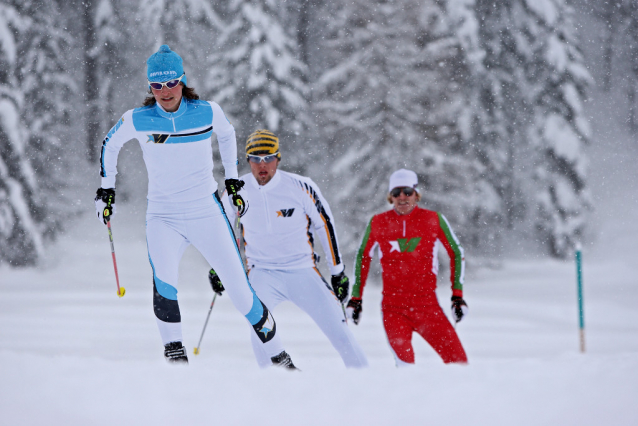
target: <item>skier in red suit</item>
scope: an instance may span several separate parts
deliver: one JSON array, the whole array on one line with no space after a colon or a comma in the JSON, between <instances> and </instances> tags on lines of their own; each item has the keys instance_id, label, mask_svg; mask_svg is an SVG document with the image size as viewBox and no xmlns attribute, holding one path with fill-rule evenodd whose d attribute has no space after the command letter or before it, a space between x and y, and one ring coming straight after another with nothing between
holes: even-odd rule
<instances>
[{"instance_id":1,"label":"skier in red suit","mask_svg":"<svg viewBox=\"0 0 638 426\"><path fill-rule=\"evenodd\" d=\"M467 312L467 305L463 299L464 261L463 249L447 220L442 214L416 206L421 197L416 188L418 182L416 174L411 170L401 169L391 174L388 199L393 206L392 210L373 216L368 225L358 252L355 265L355 282L348 306L348 315L357 325L362 311L362 296L374 250L378 248L383 277L382 306L383 323L391 347L394 351L398 366L414 363L414 353L411 341L413 332L417 332L427 341L446 363L467 363L467 356L457 334L440 307L435 292L438 269L438 245L442 244L450 258L452 293L452 314L455 322L459 322Z\"/></svg>"}]
</instances>

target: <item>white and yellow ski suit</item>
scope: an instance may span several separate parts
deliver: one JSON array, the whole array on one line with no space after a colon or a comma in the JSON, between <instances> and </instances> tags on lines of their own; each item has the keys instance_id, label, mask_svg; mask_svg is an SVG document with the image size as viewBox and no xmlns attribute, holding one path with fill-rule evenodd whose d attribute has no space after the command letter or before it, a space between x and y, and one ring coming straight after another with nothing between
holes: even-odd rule
<instances>
[{"instance_id":1,"label":"white and yellow ski suit","mask_svg":"<svg viewBox=\"0 0 638 426\"><path fill-rule=\"evenodd\" d=\"M251 173L239 178L246 182L241 194L249 205L247 212L241 219L250 282L260 299L273 310L280 302L289 300L306 312L320 328L341 356L347 367L367 367L366 357L349 329L340 303L316 267L313 247L314 237L318 236L324 249L331 275L337 275L344 270L332 213L316 184L309 178L277 169L272 179L265 185L260 185ZM252 336L253 348L259 364L264 367L270 364L269 356L264 351L257 338ZM222 199L228 215L234 219L235 212L225 195Z\"/></svg>"}]
</instances>

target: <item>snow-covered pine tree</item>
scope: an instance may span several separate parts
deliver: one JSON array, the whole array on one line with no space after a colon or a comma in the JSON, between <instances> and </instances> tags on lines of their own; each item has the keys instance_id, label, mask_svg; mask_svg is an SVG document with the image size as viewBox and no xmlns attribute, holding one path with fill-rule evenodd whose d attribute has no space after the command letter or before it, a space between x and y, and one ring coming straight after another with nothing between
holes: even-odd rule
<instances>
[{"instance_id":1,"label":"snow-covered pine tree","mask_svg":"<svg viewBox=\"0 0 638 426\"><path fill-rule=\"evenodd\" d=\"M524 36L527 17L520 1L498 3L488 0L476 0L475 9L479 28L478 32L481 47L484 53L482 64L473 70L477 77L478 99L476 134L473 139L474 154L486 168L486 177L497 193L503 204L503 222L510 230L525 218L528 208L528 198L521 187L525 180L520 169L530 168L526 162L531 161L529 154L525 126L529 124L531 107L525 93L531 91L532 85L526 75L526 62L531 60L531 51L528 40ZM529 177L530 170L525 177Z\"/></svg>"},{"instance_id":2,"label":"snow-covered pine tree","mask_svg":"<svg viewBox=\"0 0 638 426\"><path fill-rule=\"evenodd\" d=\"M208 62L210 71L206 80L205 91L208 97L219 103L235 127L240 148L250 134L256 129L265 128L277 134L280 139L283 161L287 170L303 173L309 160L319 154L317 144L312 142L312 135L306 133L311 123L307 101L309 93L306 75L308 67L300 60L298 41L294 32L295 23L285 21L289 15L277 0L230 0L227 12L229 19L215 43L215 49Z\"/></svg>"},{"instance_id":3,"label":"snow-covered pine tree","mask_svg":"<svg viewBox=\"0 0 638 426\"><path fill-rule=\"evenodd\" d=\"M589 138L589 129L582 112L581 101L591 77L583 66L574 36L570 10L563 0L493 2L489 0L476 0L476 9L481 45L485 52L480 98L483 114L479 114L477 146L478 155L489 170L488 175L494 187L503 199L510 228L518 226L530 236L529 228L534 228L553 255L563 257L567 255L573 242L582 233L589 204L585 181L585 155L583 149Z\"/></svg>"},{"instance_id":4,"label":"snow-covered pine tree","mask_svg":"<svg viewBox=\"0 0 638 426\"><path fill-rule=\"evenodd\" d=\"M124 29L116 0L94 0L83 2L85 43L84 48L86 77L84 91L88 108L86 112L87 146L89 160L93 162L98 160L101 139L108 131L113 122L118 118L114 116L113 104L116 87L122 83L121 76L121 71L125 61L121 52L125 51L120 44L123 40Z\"/></svg>"},{"instance_id":5,"label":"snow-covered pine tree","mask_svg":"<svg viewBox=\"0 0 638 426\"><path fill-rule=\"evenodd\" d=\"M499 189L493 185L493 176L500 171L490 159L495 157L497 147L493 143L492 138L486 138L483 126L487 115L481 101L482 92L481 87L485 80L486 70L484 63L485 51L481 46L480 33L480 25L476 11L476 0L447 0L445 4L447 17L462 50L465 75L463 81L462 95L464 100L458 109L456 123L463 139L470 146L466 155L480 164L473 179L474 186L472 206L467 222L471 224L473 232L468 232L464 244L474 249L474 256L489 258L502 253L503 232L503 224L506 217L505 204Z\"/></svg>"},{"instance_id":6,"label":"snow-covered pine tree","mask_svg":"<svg viewBox=\"0 0 638 426\"><path fill-rule=\"evenodd\" d=\"M0 5L0 34L2 38L0 54L0 88L0 215L0 261L18 266L34 264L43 253L43 241L48 237L52 237L60 227L65 205L62 182L61 145L58 138L64 126L69 108L68 97L75 87L73 82L64 71L65 47L69 40L69 36L56 19L60 18L55 2L40 2L32 0L14 0Z\"/></svg>"},{"instance_id":7,"label":"snow-covered pine tree","mask_svg":"<svg viewBox=\"0 0 638 426\"><path fill-rule=\"evenodd\" d=\"M100 122L97 103L99 102L99 80L98 60L95 53L96 48L95 13L97 2L90 0L81 3L82 19L82 28L85 78L84 79L84 95L86 104L88 108L85 121L87 144L87 154L89 162L96 162L98 158L98 146L96 142L96 137L100 132Z\"/></svg>"},{"instance_id":8,"label":"snow-covered pine tree","mask_svg":"<svg viewBox=\"0 0 638 426\"><path fill-rule=\"evenodd\" d=\"M591 130L583 110L582 102L593 79L587 70L574 33L573 11L565 0L549 0L542 8L537 0L527 0L527 5L531 10L538 32L543 35L542 43L535 45L535 60L532 64L537 80L542 83L541 90L532 92L534 119L529 138L540 154L540 160L535 169L535 177L539 187L536 226L544 240L548 241L551 252L554 256L565 257L572 253L576 242L582 237L591 203L587 182L587 160L585 148L591 138Z\"/></svg>"},{"instance_id":9,"label":"snow-covered pine tree","mask_svg":"<svg viewBox=\"0 0 638 426\"><path fill-rule=\"evenodd\" d=\"M188 76L188 84L198 92L200 96L205 94L204 85L199 83L202 76L206 76L206 65L213 50L219 27L222 23L210 0L141 0L137 14L139 20L145 25L137 31L137 35L146 40L150 50L144 60L158 49L160 45L167 44L183 58L185 71Z\"/></svg>"},{"instance_id":10,"label":"snow-covered pine tree","mask_svg":"<svg viewBox=\"0 0 638 426\"><path fill-rule=\"evenodd\" d=\"M626 47L623 52L627 62L627 66L629 77L625 80L627 94L628 106L628 114L627 121L630 129L634 134L638 134L638 2L631 0L623 0L618 12L620 14L622 24L618 32L625 35L627 42L623 44Z\"/></svg>"},{"instance_id":11,"label":"snow-covered pine tree","mask_svg":"<svg viewBox=\"0 0 638 426\"><path fill-rule=\"evenodd\" d=\"M603 80L605 89L611 89L613 77L617 78L614 85L620 85L626 93L628 110L626 120L630 130L633 134L638 134L638 3L634 0L619 0L594 3L588 6L595 17L605 23L605 36L603 40L603 62L605 69ZM622 49L617 48L622 45Z\"/></svg>"},{"instance_id":12,"label":"snow-covered pine tree","mask_svg":"<svg viewBox=\"0 0 638 426\"><path fill-rule=\"evenodd\" d=\"M284 14L282 14L288 33L296 37L297 48L299 59L308 67L308 72L305 76L312 82L315 72L321 66L315 53L317 43L324 25L324 21L320 12L321 8L324 3L322 0L294 0L285 2Z\"/></svg>"},{"instance_id":13,"label":"snow-covered pine tree","mask_svg":"<svg viewBox=\"0 0 638 426\"><path fill-rule=\"evenodd\" d=\"M611 88L612 76L612 65L616 55L614 53L616 40L619 36L618 32L620 16L616 12L618 2L602 1L604 2L582 3L581 8L586 9L583 14L586 16L590 15L601 21L605 24L601 29L601 47L602 53L601 57L603 64L603 74L601 80L603 89L608 92Z\"/></svg>"},{"instance_id":14,"label":"snow-covered pine tree","mask_svg":"<svg viewBox=\"0 0 638 426\"><path fill-rule=\"evenodd\" d=\"M358 242L370 216L388 208L386 198L388 177L393 171L404 167L416 171L419 176L424 206L447 214L464 242L480 232L473 224L473 212L487 197L481 191L491 189L476 180L481 168L480 163L466 155L470 148L463 133L468 123L460 124L467 119L463 92L468 74L465 52L443 8L436 1L396 0L355 0L325 7L322 13L327 28L322 49L327 67L316 85L316 113L320 118L329 161L333 161L329 172L335 176L331 183L333 208L351 231L340 238L351 251Z\"/></svg>"},{"instance_id":15,"label":"snow-covered pine tree","mask_svg":"<svg viewBox=\"0 0 638 426\"><path fill-rule=\"evenodd\" d=\"M3 2L0 6L0 35L1 39L0 62L0 261L22 265L32 263L43 250L41 233L31 215L30 211L34 203L33 198L36 185L35 175L27 157L27 136L26 126L20 121L20 110L24 102L24 95L19 86L17 76L17 63L18 49L15 34L24 32L31 23L29 19L21 16L15 8Z\"/></svg>"}]
</instances>

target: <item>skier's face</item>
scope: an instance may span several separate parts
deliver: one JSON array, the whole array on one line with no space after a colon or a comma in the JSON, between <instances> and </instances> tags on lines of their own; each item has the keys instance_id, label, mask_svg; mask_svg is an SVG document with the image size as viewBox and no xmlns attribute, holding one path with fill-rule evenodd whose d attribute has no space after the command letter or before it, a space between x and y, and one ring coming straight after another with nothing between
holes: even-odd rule
<instances>
[{"instance_id":1,"label":"skier's face","mask_svg":"<svg viewBox=\"0 0 638 426\"><path fill-rule=\"evenodd\" d=\"M171 89L164 85L161 90L158 90L151 88L153 96L158 104L161 105L164 110L168 112L174 112L178 110L182 97L182 91L183 83L180 82L179 84Z\"/></svg>"},{"instance_id":2,"label":"skier's face","mask_svg":"<svg viewBox=\"0 0 638 426\"><path fill-rule=\"evenodd\" d=\"M275 174L280 160L277 159L268 163L264 161L258 162L249 161L252 173L255 178L260 185L265 185L272 179Z\"/></svg>"},{"instance_id":3,"label":"skier's face","mask_svg":"<svg viewBox=\"0 0 638 426\"><path fill-rule=\"evenodd\" d=\"M397 214L401 215L405 215L410 213L416 206L418 201L418 195L416 191L412 191L412 194L408 196L402 190L397 197L392 196L393 207Z\"/></svg>"}]
</instances>

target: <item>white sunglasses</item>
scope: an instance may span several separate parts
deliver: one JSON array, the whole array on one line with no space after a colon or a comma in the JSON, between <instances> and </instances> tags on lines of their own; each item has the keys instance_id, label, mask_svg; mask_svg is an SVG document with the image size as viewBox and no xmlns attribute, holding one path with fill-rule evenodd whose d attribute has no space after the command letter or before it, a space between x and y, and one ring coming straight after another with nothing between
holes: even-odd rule
<instances>
[{"instance_id":1,"label":"white sunglasses","mask_svg":"<svg viewBox=\"0 0 638 426\"><path fill-rule=\"evenodd\" d=\"M277 154L272 154L263 156L255 155L247 155L248 159L250 162L258 164L262 162L266 163L270 163L277 159Z\"/></svg>"},{"instance_id":2,"label":"white sunglasses","mask_svg":"<svg viewBox=\"0 0 638 426\"><path fill-rule=\"evenodd\" d=\"M171 80L164 82L152 82L148 81L149 86L153 89L158 91L163 89L164 85L165 86L169 89L171 89L177 86L181 81L185 75L185 73L184 73L177 79Z\"/></svg>"}]
</instances>

